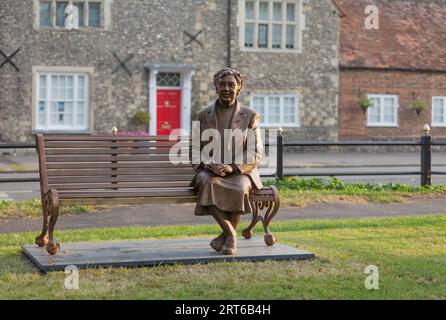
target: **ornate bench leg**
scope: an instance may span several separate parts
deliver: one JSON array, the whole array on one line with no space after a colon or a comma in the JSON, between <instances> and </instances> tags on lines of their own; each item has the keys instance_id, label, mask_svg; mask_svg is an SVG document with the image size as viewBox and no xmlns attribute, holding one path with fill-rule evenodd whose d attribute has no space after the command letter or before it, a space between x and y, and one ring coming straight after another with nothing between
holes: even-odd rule
<instances>
[{"instance_id":1,"label":"ornate bench leg","mask_svg":"<svg viewBox=\"0 0 446 320\"><path fill-rule=\"evenodd\" d=\"M46 244L46 249L49 254L54 255L59 251L60 247L59 243L55 241L53 233L58 218L59 212L59 199L58 194L56 190L50 190L45 197L47 198L48 206L49 224L48 237L48 241Z\"/></svg>"},{"instance_id":2,"label":"ornate bench leg","mask_svg":"<svg viewBox=\"0 0 446 320\"><path fill-rule=\"evenodd\" d=\"M44 247L48 242L48 229L49 223L50 209L49 204L48 197L49 196L45 195L42 200L42 206L43 222L43 226L41 234L37 237L36 236L35 243L40 247Z\"/></svg>"},{"instance_id":3,"label":"ornate bench leg","mask_svg":"<svg viewBox=\"0 0 446 320\"><path fill-rule=\"evenodd\" d=\"M258 216L259 206L258 207L258 202L253 202L252 205L254 211L253 214L252 220L250 224L247 228L242 231L242 234L245 239L251 239L253 235L253 229L258 222L258 221L262 220L262 216Z\"/></svg>"},{"instance_id":4,"label":"ornate bench leg","mask_svg":"<svg viewBox=\"0 0 446 320\"><path fill-rule=\"evenodd\" d=\"M246 239L250 239L253 234L253 229L258 222L261 221L263 225L265 234L264 239L265 243L269 246L276 244L276 239L269 229L269 225L271 221L277 213L280 206L280 200L279 193L276 187L270 186L272 188L274 195L274 200L270 201L253 201L252 205L254 209L253 218L251 224L244 230L243 230L242 234ZM264 216L259 216L258 214L259 210L266 210Z\"/></svg>"}]
</instances>

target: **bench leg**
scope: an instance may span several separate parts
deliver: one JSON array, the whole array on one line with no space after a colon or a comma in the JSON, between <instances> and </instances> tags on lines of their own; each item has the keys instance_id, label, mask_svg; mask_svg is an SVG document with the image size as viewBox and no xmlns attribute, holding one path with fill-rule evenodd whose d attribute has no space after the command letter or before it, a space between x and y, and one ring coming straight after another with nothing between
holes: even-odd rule
<instances>
[{"instance_id":1,"label":"bench leg","mask_svg":"<svg viewBox=\"0 0 446 320\"><path fill-rule=\"evenodd\" d=\"M258 202L253 202L255 203L252 203L253 210L254 210L252 219L250 224L247 228L242 231L242 234L245 239L251 239L253 235L253 230L255 226L259 221L263 219L264 218L258 215L259 209Z\"/></svg>"},{"instance_id":2,"label":"bench leg","mask_svg":"<svg viewBox=\"0 0 446 320\"><path fill-rule=\"evenodd\" d=\"M264 239L265 243L269 246L276 244L276 239L274 235L270 232L269 227L270 222L274 218L277 213L280 206L280 202L279 193L275 187L271 187L274 193L274 200L270 201L254 201L252 204L254 210L252 219L251 223L247 228L243 230L242 235L247 239L252 238L253 234L253 230L256 224L261 220L265 231ZM259 210L266 210L264 216L259 215Z\"/></svg>"},{"instance_id":3,"label":"bench leg","mask_svg":"<svg viewBox=\"0 0 446 320\"><path fill-rule=\"evenodd\" d=\"M264 239L265 243L269 246L275 245L276 241L276 240L275 236L271 233L269 229L269 225L271 221L277 213L279 208L279 203L275 201L273 201L270 205L266 213L265 214L263 221L264 231L265 232Z\"/></svg>"},{"instance_id":4,"label":"bench leg","mask_svg":"<svg viewBox=\"0 0 446 320\"><path fill-rule=\"evenodd\" d=\"M48 229L49 223L50 209L48 197L45 195L42 200L42 206L43 222L43 226L41 234L37 237L36 236L35 243L40 247L44 247L48 242Z\"/></svg>"},{"instance_id":5,"label":"bench leg","mask_svg":"<svg viewBox=\"0 0 446 320\"><path fill-rule=\"evenodd\" d=\"M46 196L48 200L48 210L47 210L49 218L48 233L48 241L45 247L48 253L52 255L56 254L59 251L60 247L59 243L56 242L54 238L54 229L58 218L59 212L59 200L57 191L51 189Z\"/></svg>"}]
</instances>

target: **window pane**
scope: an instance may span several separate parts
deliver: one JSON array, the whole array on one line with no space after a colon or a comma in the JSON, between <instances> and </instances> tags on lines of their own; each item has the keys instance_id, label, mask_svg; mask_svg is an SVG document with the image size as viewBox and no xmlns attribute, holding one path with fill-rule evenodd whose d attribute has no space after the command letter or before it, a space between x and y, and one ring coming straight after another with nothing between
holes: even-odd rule
<instances>
[{"instance_id":1,"label":"window pane","mask_svg":"<svg viewBox=\"0 0 446 320\"><path fill-rule=\"evenodd\" d=\"M267 2L260 2L259 5L259 20L269 20L268 7L269 3Z\"/></svg>"},{"instance_id":2,"label":"window pane","mask_svg":"<svg viewBox=\"0 0 446 320\"><path fill-rule=\"evenodd\" d=\"M254 45L254 32L255 24L248 23L246 24L245 25L245 47L253 47Z\"/></svg>"},{"instance_id":3,"label":"window pane","mask_svg":"<svg viewBox=\"0 0 446 320\"><path fill-rule=\"evenodd\" d=\"M393 112L393 110L395 103L395 99L393 98L384 98L384 110L385 112L389 112L389 111Z\"/></svg>"},{"instance_id":4,"label":"window pane","mask_svg":"<svg viewBox=\"0 0 446 320\"><path fill-rule=\"evenodd\" d=\"M51 3L49 2L41 2L40 5L40 14L39 18L40 22L40 26L46 27L50 27L51 25Z\"/></svg>"},{"instance_id":5,"label":"window pane","mask_svg":"<svg viewBox=\"0 0 446 320\"><path fill-rule=\"evenodd\" d=\"M84 25L84 3L80 2L76 2L72 3L78 8L78 23L79 27L83 27Z\"/></svg>"},{"instance_id":6,"label":"window pane","mask_svg":"<svg viewBox=\"0 0 446 320\"><path fill-rule=\"evenodd\" d=\"M58 115L56 114L51 114L50 117L50 125L56 125L57 123L57 119Z\"/></svg>"},{"instance_id":7,"label":"window pane","mask_svg":"<svg viewBox=\"0 0 446 320\"><path fill-rule=\"evenodd\" d=\"M293 49L295 46L295 26L289 25L286 28L286 48Z\"/></svg>"},{"instance_id":8,"label":"window pane","mask_svg":"<svg viewBox=\"0 0 446 320\"><path fill-rule=\"evenodd\" d=\"M51 102L51 108L50 112L51 114L56 113L58 112L57 107L57 102Z\"/></svg>"},{"instance_id":9,"label":"window pane","mask_svg":"<svg viewBox=\"0 0 446 320\"><path fill-rule=\"evenodd\" d=\"M84 126L84 117L85 113L84 108L85 104L82 102L78 102L77 107L77 125L82 126Z\"/></svg>"},{"instance_id":10,"label":"window pane","mask_svg":"<svg viewBox=\"0 0 446 320\"><path fill-rule=\"evenodd\" d=\"M284 98L283 115L283 119L284 123L296 123L296 115L295 98L293 97L286 97Z\"/></svg>"},{"instance_id":11,"label":"window pane","mask_svg":"<svg viewBox=\"0 0 446 320\"><path fill-rule=\"evenodd\" d=\"M59 76L58 81L58 99L60 100L64 100L65 98L65 90L66 92L65 85L65 76Z\"/></svg>"},{"instance_id":12,"label":"window pane","mask_svg":"<svg viewBox=\"0 0 446 320\"><path fill-rule=\"evenodd\" d=\"M438 98L437 98L433 100L433 122L435 123L439 123L443 124L445 122L444 115L444 99Z\"/></svg>"},{"instance_id":13,"label":"window pane","mask_svg":"<svg viewBox=\"0 0 446 320\"><path fill-rule=\"evenodd\" d=\"M85 98L86 89L85 88L85 77L83 76L78 76L78 94L77 99L81 101L83 101Z\"/></svg>"},{"instance_id":14,"label":"window pane","mask_svg":"<svg viewBox=\"0 0 446 320\"><path fill-rule=\"evenodd\" d=\"M277 22L281 21L282 19L282 14L281 3L273 3L273 20Z\"/></svg>"},{"instance_id":15,"label":"window pane","mask_svg":"<svg viewBox=\"0 0 446 320\"><path fill-rule=\"evenodd\" d=\"M68 126L72 126L73 124L73 115L71 114L65 114L64 124Z\"/></svg>"},{"instance_id":16,"label":"window pane","mask_svg":"<svg viewBox=\"0 0 446 320\"><path fill-rule=\"evenodd\" d=\"M275 48L280 48L281 46L281 29L282 31L281 25L273 25L272 42L272 47Z\"/></svg>"},{"instance_id":17,"label":"window pane","mask_svg":"<svg viewBox=\"0 0 446 320\"><path fill-rule=\"evenodd\" d=\"M79 126L83 126L85 125L84 116L83 114L78 114L77 117L77 125Z\"/></svg>"},{"instance_id":18,"label":"window pane","mask_svg":"<svg viewBox=\"0 0 446 320\"><path fill-rule=\"evenodd\" d=\"M268 100L268 122L271 123L280 123L280 98L278 97L269 97Z\"/></svg>"},{"instance_id":19,"label":"window pane","mask_svg":"<svg viewBox=\"0 0 446 320\"><path fill-rule=\"evenodd\" d=\"M368 108L367 110L368 114L368 122L371 123L379 123L380 121L380 99L375 97L374 98L370 98L373 104L373 106Z\"/></svg>"},{"instance_id":20,"label":"window pane","mask_svg":"<svg viewBox=\"0 0 446 320\"><path fill-rule=\"evenodd\" d=\"M39 78L39 99L44 100L46 99L46 76L44 75L40 75Z\"/></svg>"},{"instance_id":21,"label":"window pane","mask_svg":"<svg viewBox=\"0 0 446 320\"><path fill-rule=\"evenodd\" d=\"M45 111L45 101L39 101L39 105L38 110L39 113L44 113Z\"/></svg>"},{"instance_id":22,"label":"window pane","mask_svg":"<svg viewBox=\"0 0 446 320\"><path fill-rule=\"evenodd\" d=\"M66 79L65 96L66 99L70 100L74 99L74 95L73 80L73 76L67 76Z\"/></svg>"},{"instance_id":23,"label":"window pane","mask_svg":"<svg viewBox=\"0 0 446 320\"><path fill-rule=\"evenodd\" d=\"M394 123L395 121L394 115L390 114L384 114L383 121L386 123Z\"/></svg>"},{"instance_id":24,"label":"window pane","mask_svg":"<svg viewBox=\"0 0 446 320\"><path fill-rule=\"evenodd\" d=\"M71 102L66 102L65 105L65 112L68 113L73 113L73 103Z\"/></svg>"},{"instance_id":25,"label":"window pane","mask_svg":"<svg viewBox=\"0 0 446 320\"><path fill-rule=\"evenodd\" d=\"M245 11L245 18L248 19L255 19L254 8L254 2L252 1L248 1L246 2Z\"/></svg>"},{"instance_id":26,"label":"window pane","mask_svg":"<svg viewBox=\"0 0 446 320\"><path fill-rule=\"evenodd\" d=\"M57 92L58 80L57 76L53 75L52 77L51 75L51 99L57 99Z\"/></svg>"},{"instance_id":27,"label":"window pane","mask_svg":"<svg viewBox=\"0 0 446 320\"><path fill-rule=\"evenodd\" d=\"M265 117L265 111L264 98L262 97L254 97L253 100L253 108L256 112L260 114L260 123L264 123Z\"/></svg>"},{"instance_id":28,"label":"window pane","mask_svg":"<svg viewBox=\"0 0 446 320\"><path fill-rule=\"evenodd\" d=\"M91 2L89 4L89 26L92 27L100 27L101 25L101 3Z\"/></svg>"},{"instance_id":29,"label":"window pane","mask_svg":"<svg viewBox=\"0 0 446 320\"><path fill-rule=\"evenodd\" d=\"M65 9L68 4L68 2L62 2L58 1L57 3L56 1L56 26L63 27L65 24Z\"/></svg>"},{"instance_id":30,"label":"window pane","mask_svg":"<svg viewBox=\"0 0 446 320\"><path fill-rule=\"evenodd\" d=\"M386 123L394 123L395 121L395 116L396 116L394 112L395 112L394 105L395 107L396 102L395 98L384 98L383 105L383 122Z\"/></svg>"},{"instance_id":31,"label":"window pane","mask_svg":"<svg viewBox=\"0 0 446 320\"><path fill-rule=\"evenodd\" d=\"M258 44L259 48L263 48L268 46L267 38L268 36L268 25L266 24L259 24L258 39Z\"/></svg>"},{"instance_id":32,"label":"window pane","mask_svg":"<svg viewBox=\"0 0 446 320\"><path fill-rule=\"evenodd\" d=\"M287 3L286 10L287 21L295 21L295 4L291 3Z\"/></svg>"},{"instance_id":33,"label":"window pane","mask_svg":"<svg viewBox=\"0 0 446 320\"><path fill-rule=\"evenodd\" d=\"M38 117L38 124L42 126L45 126L46 122L46 105L45 101L39 101L37 117Z\"/></svg>"},{"instance_id":34,"label":"window pane","mask_svg":"<svg viewBox=\"0 0 446 320\"><path fill-rule=\"evenodd\" d=\"M161 72L157 74L157 86L172 87L180 87L181 85L181 77L180 73Z\"/></svg>"},{"instance_id":35,"label":"window pane","mask_svg":"<svg viewBox=\"0 0 446 320\"><path fill-rule=\"evenodd\" d=\"M65 112L65 103L63 102L58 102L57 106L57 110L60 114L61 113Z\"/></svg>"}]
</instances>

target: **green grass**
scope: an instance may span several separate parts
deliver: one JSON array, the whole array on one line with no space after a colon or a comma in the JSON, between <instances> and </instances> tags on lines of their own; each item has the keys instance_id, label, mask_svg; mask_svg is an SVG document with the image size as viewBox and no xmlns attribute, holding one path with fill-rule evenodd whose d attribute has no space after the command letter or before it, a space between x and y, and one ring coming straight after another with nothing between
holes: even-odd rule
<instances>
[{"instance_id":1,"label":"green grass","mask_svg":"<svg viewBox=\"0 0 446 320\"><path fill-rule=\"evenodd\" d=\"M11 169L13 169L15 171L29 171L33 170L33 168L29 166L20 165L14 164L10 164L12 165L9 165Z\"/></svg>"},{"instance_id":2,"label":"green grass","mask_svg":"<svg viewBox=\"0 0 446 320\"><path fill-rule=\"evenodd\" d=\"M42 215L41 203L40 199L33 199L35 200L23 201L0 201L0 218L15 217L36 217ZM104 209L110 207L108 206L75 205L73 206L62 207L60 214L70 214L87 213L96 210Z\"/></svg>"},{"instance_id":3,"label":"green grass","mask_svg":"<svg viewBox=\"0 0 446 320\"><path fill-rule=\"evenodd\" d=\"M0 234L0 299L446 299L446 216L403 217L402 218L301 221L275 222L271 228L280 242L314 252L318 258L311 261L270 261L255 263L214 263L207 265L183 266L179 265L132 269L121 268L93 269L81 269L80 274L79 290L64 290L65 273L53 272L44 276L36 272L31 263L21 255L21 245L32 243L36 233ZM218 231L218 226L137 227L81 230L57 232L58 241L65 242L119 240L152 238L159 239L214 236ZM364 288L365 275L364 270L369 264L378 266L380 275L379 290L368 290Z\"/></svg>"},{"instance_id":4,"label":"green grass","mask_svg":"<svg viewBox=\"0 0 446 320\"><path fill-rule=\"evenodd\" d=\"M444 185L439 185L424 187L416 187L405 184L398 184L390 183L386 184L354 183L344 182L336 178L323 179L319 178L303 179L305 178L286 178L282 181L274 180L269 180L264 182L265 185L275 185L279 189L281 196L281 204L285 206L295 206L302 207L311 203L344 201L357 203L371 201L385 203L398 203L403 202L408 199L444 196L446 189Z\"/></svg>"}]
</instances>

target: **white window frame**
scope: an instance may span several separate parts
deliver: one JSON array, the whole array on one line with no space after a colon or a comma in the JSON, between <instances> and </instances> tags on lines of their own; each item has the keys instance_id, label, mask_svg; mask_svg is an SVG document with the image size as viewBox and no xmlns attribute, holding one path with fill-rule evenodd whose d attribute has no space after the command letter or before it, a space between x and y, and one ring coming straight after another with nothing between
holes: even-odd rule
<instances>
[{"instance_id":1,"label":"white window frame","mask_svg":"<svg viewBox=\"0 0 446 320\"><path fill-rule=\"evenodd\" d=\"M397 95L383 94L368 94L368 99L375 98L381 99L380 100L380 121L378 122L370 122L370 108L368 108L367 113L367 126L370 127L398 127L398 118L399 100L399 96ZM395 121L393 122L384 122L383 120L384 114L383 109L384 107L383 102L384 98L393 98L395 99L394 110L395 118L394 116Z\"/></svg>"},{"instance_id":2,"label":"white window frame","mask_svg":"<svg viewBox=\"0 0 446 320\"><path fill-rule=\"evenodd\" d=\"M239 38L240 51L267 52L298 53L302 52L302 31L305 27L305 16L302 10L302 0L238 0L239 11L238 16ZM268 24L268 33L267 37L268 41L268 47L264 48L258 48L258 23L264 24ZM245 47L245 29L246 23L255 23L254 34L254 42L253 47ZM278 24L282 25L281 36L281 48L273 48L272 43L273 25ZM295 47L291 49L286 47L286 25L295 25L294 41ZM258 16L259 10L259 2L269 2L268 12L269 16L269 21L261 21ZM278 2L282 3L282 19L280 23L273 21L273 2ZM246 1L255 1L254 10L255 16L253 20L246 20L245 13L245 9ZM286 21L286 3L293 3L295 6L295 22L290 22Z\"/></svg>"},{"instance_id":3,"label":"white window frame","mask_svg":"<svg viewBox=\"0 0 446 320\"><path fill-rule=\"evenodd\" d=\"M111 24L110 20L111 16L110 11L111 0L34 0L35 20L34 28L40 30L65 30L65 28L60 26L56 26L57 13L56 10L56 2L66 2L70 3L79 2L84 2L83 15L84 19L83 23L79 23L79 30L109 30ZM89 22L89 8L88 3L100 3L101 16L100 27L92 27L88 26ZM51 26L40 26L40 2L50 2L51 4L50 11L51 9Z\"/></svg>"},{"instance_id":4,"label":"white window frame","mask_svg":"<svg viewBox=\"0 0 446 320\"><path fill-rule=\"evenodd\" d=\"M83 132L89 130L90 100L90 74L85 72L57 72L53 71L49 72L41 71L35 72L35 95L34 112L35 116L34 123L34 127L36 131L46 131L69 132L73 131L76 132ZM51 96L51 83L53 75L60 76L75 76L73 79L73 110L72 114L74 125L69 126L65 125L61 126L50 124L50 101L53 100ZM85 106L84 117L82 126L76 125L77 121L77 102L79 101L78 96L78 76L85 76L85 82L84 84L85 88L83 100ZM45 125L39 124L39 102L43 100L40 97L40 76L46 76L46 92L44 102L45 100Z\"/></svg>"},{"instance_id":5,"label":"white window frame","mask_svg":"<svg viewBox=\"0 0 446 320\"><path fill-rule=\"evenodd\" d=\"M251 95L250 104L251 109L255 110L254 107L254 98L260 97L265 99L265 115L261 120L260 125L266 127L291 127L295 128L301 126L300 121L299 114L299 106L300 96L296 94L255 94L255 93ZM268 98L280 98L280 122L276 123L268 122L268 106L267 104ZM296 123L285 123L283 118L285 113L283 111L284 107L284 98L294 98L295 104L295 115Z\"/></svg>"},{"instance_id":6,"label":"white window frame","mask_svg":"<svg viewBox=\"0 0 446 320\"><path fill-rule=\"evenodd\" d=\"M432 112L431 118L432 116L431 122L431 126L434 127L446 127L446 96L433 96L432 98L432 102L431 107ZM439 99L443 100L443 122L434 122L434 100L437 100L435 99Z\"/></svg>"}]
</instances>

